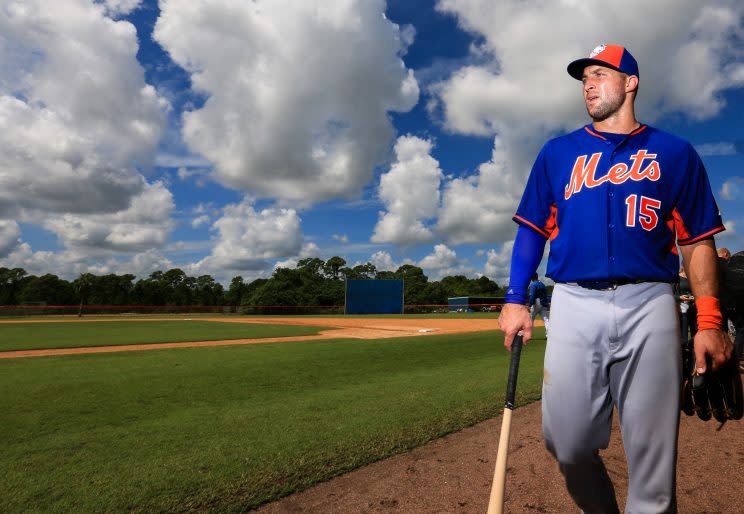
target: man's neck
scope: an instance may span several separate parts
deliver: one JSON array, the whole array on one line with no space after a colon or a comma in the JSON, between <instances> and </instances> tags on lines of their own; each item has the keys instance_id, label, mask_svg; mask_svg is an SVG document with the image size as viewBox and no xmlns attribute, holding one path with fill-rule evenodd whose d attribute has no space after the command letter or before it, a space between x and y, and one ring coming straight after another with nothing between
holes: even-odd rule
<instances>
[{"instance_id":1,"label":"man's neck","mask_svg":"<svg viewBox=\"0 0 744 514\"><path fill-rule=\"evenodd\" d=\"M640 124L635 117L632 105L630 107L622 108L607 118L602 120L594 120L592 124L595 131L620 134L628 134L639 127Z\"/></svg>"}]
</instances>

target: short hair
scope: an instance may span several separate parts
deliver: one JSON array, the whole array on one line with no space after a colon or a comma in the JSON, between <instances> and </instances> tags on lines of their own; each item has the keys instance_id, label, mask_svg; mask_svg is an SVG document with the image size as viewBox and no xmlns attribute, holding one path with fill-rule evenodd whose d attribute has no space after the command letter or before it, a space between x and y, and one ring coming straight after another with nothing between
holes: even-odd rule
<instances>
[{"instance_id":1,"label":"short hair","mask_svg":"<svg viewBox=\"0 0 744 514\"><path fill-rule=\"evenodd\" d=\"M533 281L538 280L538 274L536 273L534 273L532 277L532 279Z\"/></svg>"}]
</instances>

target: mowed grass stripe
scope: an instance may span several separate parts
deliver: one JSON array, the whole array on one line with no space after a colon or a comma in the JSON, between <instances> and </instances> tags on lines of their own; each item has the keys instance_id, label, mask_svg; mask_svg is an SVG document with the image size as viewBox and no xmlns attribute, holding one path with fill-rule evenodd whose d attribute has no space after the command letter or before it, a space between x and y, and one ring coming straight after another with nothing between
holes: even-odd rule
<instances>
[{"instance_id":1,"label":"mowed grass stripe","mask_svg":"<svg viewBox=\"0 0 744 514\"><path fill-rule=\"evenodd\" d=\"M498 414L502 409L509 355L504 349L500 332L361 341L341 340L56 357L0 361L0 429L4 436L3 457L0 461L0 510L52 512L126 511L131 512L194 511L239 512L389 455L403 451ZM543 340L530 343L523 351L518 394L520 404L539 398L542 375Z\"/></svg>"},{"instance_id":2,"label":"mowed grass stripe","mask_svg":"<svg viewBox=\"0 0 744 514\"><path fill-rule=\"evenodd\" d=\"M90 322L8 323L0 324L0 351L86 347L116 345L242 339L314 335L329 328L282 325L278 324L228 323L184 319L161 321L102 321Z\"/></svg>"}]
</instances>

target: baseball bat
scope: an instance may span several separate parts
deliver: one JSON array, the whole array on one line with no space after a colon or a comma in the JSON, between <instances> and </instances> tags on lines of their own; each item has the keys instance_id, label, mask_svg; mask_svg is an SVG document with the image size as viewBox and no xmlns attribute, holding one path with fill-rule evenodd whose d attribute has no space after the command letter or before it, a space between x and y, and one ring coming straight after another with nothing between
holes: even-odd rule
<instances>
[{"instance_id":1,"label":"baseball bat","mask_svg":"<svg viewBox=\"0 0 744 514\"><path fill-rule=\"evenodd\" d=\"M521 335L517 335L512 342L511 356L503 415L494 474L488 508L488 514L502 514L504 509L504 496L506 476L507 460L512 414L515 407L515 397L519 363L523 341Z\"/></svg>"}]
</instances>

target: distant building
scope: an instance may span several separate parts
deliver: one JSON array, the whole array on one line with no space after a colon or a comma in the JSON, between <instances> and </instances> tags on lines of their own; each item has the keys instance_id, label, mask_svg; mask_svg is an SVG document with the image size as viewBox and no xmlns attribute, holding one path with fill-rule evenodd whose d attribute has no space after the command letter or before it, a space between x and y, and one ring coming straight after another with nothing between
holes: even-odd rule
<instances>
[{"instance_id":1,"label":"distant building","mask_svg":"<svg viewBox=\"0 0 744 514\"><path fill-rule=\"evenodd\" d=\"M458 297L448 298L448 312L472 312L495 311L500 311L504 303L504 297L484 297L467 296L463 297Z\"/></svg>"}]
</instances>

